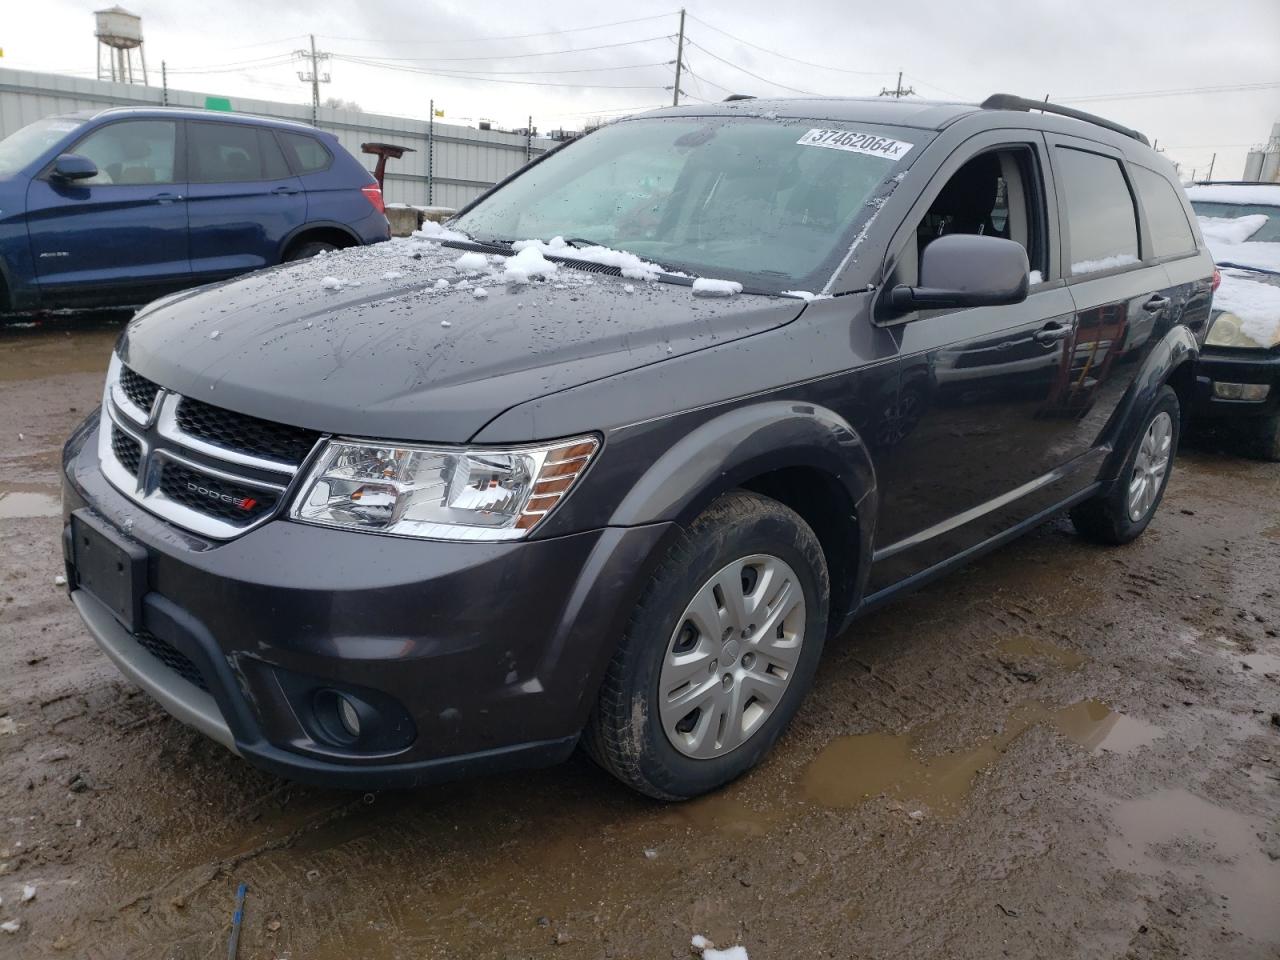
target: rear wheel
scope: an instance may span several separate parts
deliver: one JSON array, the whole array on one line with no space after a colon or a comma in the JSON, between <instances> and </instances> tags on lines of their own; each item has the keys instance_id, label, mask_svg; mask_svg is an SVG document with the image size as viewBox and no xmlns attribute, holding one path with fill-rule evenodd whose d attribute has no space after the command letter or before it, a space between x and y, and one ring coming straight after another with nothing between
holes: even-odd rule
<instances>
[{"instance_id":1,"label":"rear wheel","mask_svg":"<svg viewBox=\"0 0 1280 960\"><path fill-rule=\"evenodd\" d=\"M283 262L291 262L308 259L322 253L339 249L338 245L325 241L308 241L300 243L296 243L287 250Z\"/></svg>"},{"instance_id":2,"label":"rear wheel","mask_svg":"<svg viewBox=\"0 0 1280 960\"><path fill-rule=\"evenodd\" d=\"M1167 384L1161 388L1128 455L1119 477L1099 495L1073 508L1070 515L1075 528L1085 538L1102 543L1117 545L1130 542L1143 532L1153 516L1163 496L1171 472L1179 438L1180 410L1177 395Z\"/></svg>"},{"instance_id":3,"label":"rear wheel","mask_svg":"<svg viewBox=\"0 0 1280 960\"><path fill-rule=\"evenodd\" d=\"M828 579L823 553L813 532L797 514L775 501L751 493L735 492L718 499L682 533L647 586L607 672L583 742L597 764L631 787L658 799L677 800L700 795L731 781L758 763L791 719L812 682L827 629Z\"/></svg>"}]
</instances>

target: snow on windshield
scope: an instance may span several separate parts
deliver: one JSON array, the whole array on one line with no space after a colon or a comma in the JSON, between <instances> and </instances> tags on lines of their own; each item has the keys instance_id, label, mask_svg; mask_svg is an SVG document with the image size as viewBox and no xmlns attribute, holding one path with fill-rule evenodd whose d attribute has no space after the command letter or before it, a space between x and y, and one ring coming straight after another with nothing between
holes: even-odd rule
<instances>
[{"instance_id":1,"label":"snow on windshield","mask_svg":"<svg viewBox=\"0 0 1280 960\"><path fill-rule=\"evenodd\" d=\"M1231 264L1244 267L1280 272L1280 242L1249 241L1268 221L1267 216L1259 214L1235 218L1209 217L1198 217L1202 233L1215 262L1219 264Z\"/></svg>"}]
</instances>

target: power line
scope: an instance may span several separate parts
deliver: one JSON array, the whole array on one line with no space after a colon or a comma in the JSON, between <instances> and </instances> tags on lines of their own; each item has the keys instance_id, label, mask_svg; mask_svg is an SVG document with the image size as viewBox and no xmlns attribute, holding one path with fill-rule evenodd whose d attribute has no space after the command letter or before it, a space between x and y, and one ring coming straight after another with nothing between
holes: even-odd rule
<instances>
[{"instance_id":1,"label":"power line","mask_svg":"<svg viewBox=\"0 0 1280 960\"><path fill-rule=\"evenodd\" d=\"M663 35L643 39L560 50L513 54L494 54L482 56L436 58L392 57L371 57L367 58L390 63L444 63L523 59L617 48L642 44L668 39L674 35ZM349 56L365 56L357 53Z\"/></svg>"},{"instance_id":2,"label":"power line","mask_svg":"<svg viewBox=\"0 0 1280 960\"><path fill-rule=\"evenodd\" d=\"M1280 87L1280 81L1264 81L1258 82L1229 85L1129 92L1075 97L1053 98L1059 102L1088 102L1156 98L1189 95L1262 90Z\"/></svg>"},{"instance_id":3,"label":"power line","mask_svg":"<svg viewBox=\"0 0 1280 960\"><path fill-rule=\"evenodd\" d=\"M691 39L686 38L686 44L695 47L712 58L757 80L778 88L805 95L818 96L812 92L793 87L773 81L752 72L719 56Z\"/></svg>"},{"instance_id":4,"label":"power line","mask_svg":"<svg viewBox=\"0 0 1280 960\"><path fill-rule=\"evenodd\" d=\"M334 54L333 59L369 67L443 78L479 82L556 87L570 87L582 89L582 83L500 79L474 74L434 70L397 64L383 63L344 55ZM670 85L640 85L592 84L591 88L602 89L633 90L670 90Z\"/></svg>"},{"instance_id":5,"label":"power line","mask_svg":"<svg viewBox=\"0 0 1280 960\"><path fill-rule=\"evenodd\" d=\"M489 42L503 40L524 39L589 31L666 18L674 15L675 11L667 13L629 19L590 26L516 35L484 37L460 38L448 40L386 40L370 37L349 37L323 36L323 39L357 42L369 42L400 45L433 45L457 43Z\"/></svg>"},{"instance_id":6,"label":"power line","mask_svg":"<svg viewBox=\"0 0 1280 960\"><path fill-rule=\"evenodd\" d=\"M786 55L738 37L690 13L689 18L743 45L785 60L811 67L854 75L875 76L892 76L894 71L885 70L875 71L854 70L804 60Z\"/></svg>"},{"instance_id":7,"label":"power line","mask_svg":"<svg viewBox=\"0 0 1280 960\"><path fill-rule=\"evenodd\" d=\"M657 66L671 66L675 61L668 60L625 65L582 68L572 68L533 70L471 70L447 68L449 73L461 76L535 75L607 72L636 69ZM404 65L386 63L378 59L340 54L336 57L345 61L370 66L400 68Z\"/></svg>"}]
</instances>

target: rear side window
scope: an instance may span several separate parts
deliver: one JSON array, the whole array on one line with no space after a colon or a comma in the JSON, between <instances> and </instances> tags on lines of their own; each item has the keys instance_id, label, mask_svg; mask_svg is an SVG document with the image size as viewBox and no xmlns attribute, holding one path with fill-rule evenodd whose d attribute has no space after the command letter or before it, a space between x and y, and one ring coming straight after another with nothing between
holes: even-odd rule
<instances>
[{"instance_id":1,"label":"rear side window","mask_svg":"<svg viewBox=\"0 0 1280 960\"><path fill-rule=\"evenodd\" d=\"M1056 156L1056 170L1066 209L1071 262L1070 273L1077 276L1116 268L1139 262L1137 223L1133 199L1119 162L1112 158L1076 149L1059 147Z\"/></svg>"},{"instance_id":2,"label":"rear side window","mask_svg":"<svg viewBox=\"0 0 1280 960\"><path fill-rule=\"evenodd\" d=\"M329 168L332 158L328 150L316 139L307 135L288 132L279 132L280 138L295 170L301 174L318 172Z\"/></svg>"},{"instance_id":3,"label":"rear side window","mask_svg":"<svg viewBox=\"0 0 1280 960\"><path fill-rule=\"evenodd\" d=\"M1140 167L1131 165L1130 170L1146 216L1153 256L1162 257L1194 253L1196 249L1195 240L1180 200L1174 188L1164 176Z\"/></svg>"},{"instance_id":4,"label":"rear side window","mask_svg":"<svg viewBox=\"0 0 1280 960\"><path fill-rule=\"evenodd\" d=\"M192 122L188 127L189 179L193 182L215 183L272 180L289 176L283 156L269 131L255 126L218 123Z\"/></svg>"},{"instance_id":5,"label":"rear side window","mask_svg":"<svg viewBox=\"0 0 1280 960\"><path fill-rule=\"evenodd\" d=\"M130 185L167 184L174 183L176 130L176 122L167 120L133 120L112 123L93 131L70 150L95 162L99 172L95 177L77 181L81 185Z\"/></svg>"}]
</instances>

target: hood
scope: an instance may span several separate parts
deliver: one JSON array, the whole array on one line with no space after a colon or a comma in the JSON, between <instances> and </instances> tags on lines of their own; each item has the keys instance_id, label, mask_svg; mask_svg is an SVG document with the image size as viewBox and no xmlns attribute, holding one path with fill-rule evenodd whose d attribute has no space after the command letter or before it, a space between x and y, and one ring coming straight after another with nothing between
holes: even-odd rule
<instances>
[{"instance_id":1,"label":"hood","mask_svg":"<svg viewBox=\"0 0 1280 960\"><path fill-rule=\"evenodd\" d=\"M132 369L165 387L238 412L319 431L391 439L463 443L500 412L549 393L764 331L791 321L804 309L802 300L748 294L714 299L693 296L689 287L660 282L631 281L561 266L552 273L516 283L502 256L481 256L421 239L403 239L334 253L161 299L140 312L121 337L119 355Z\"/></svg>"}]
</instances>

